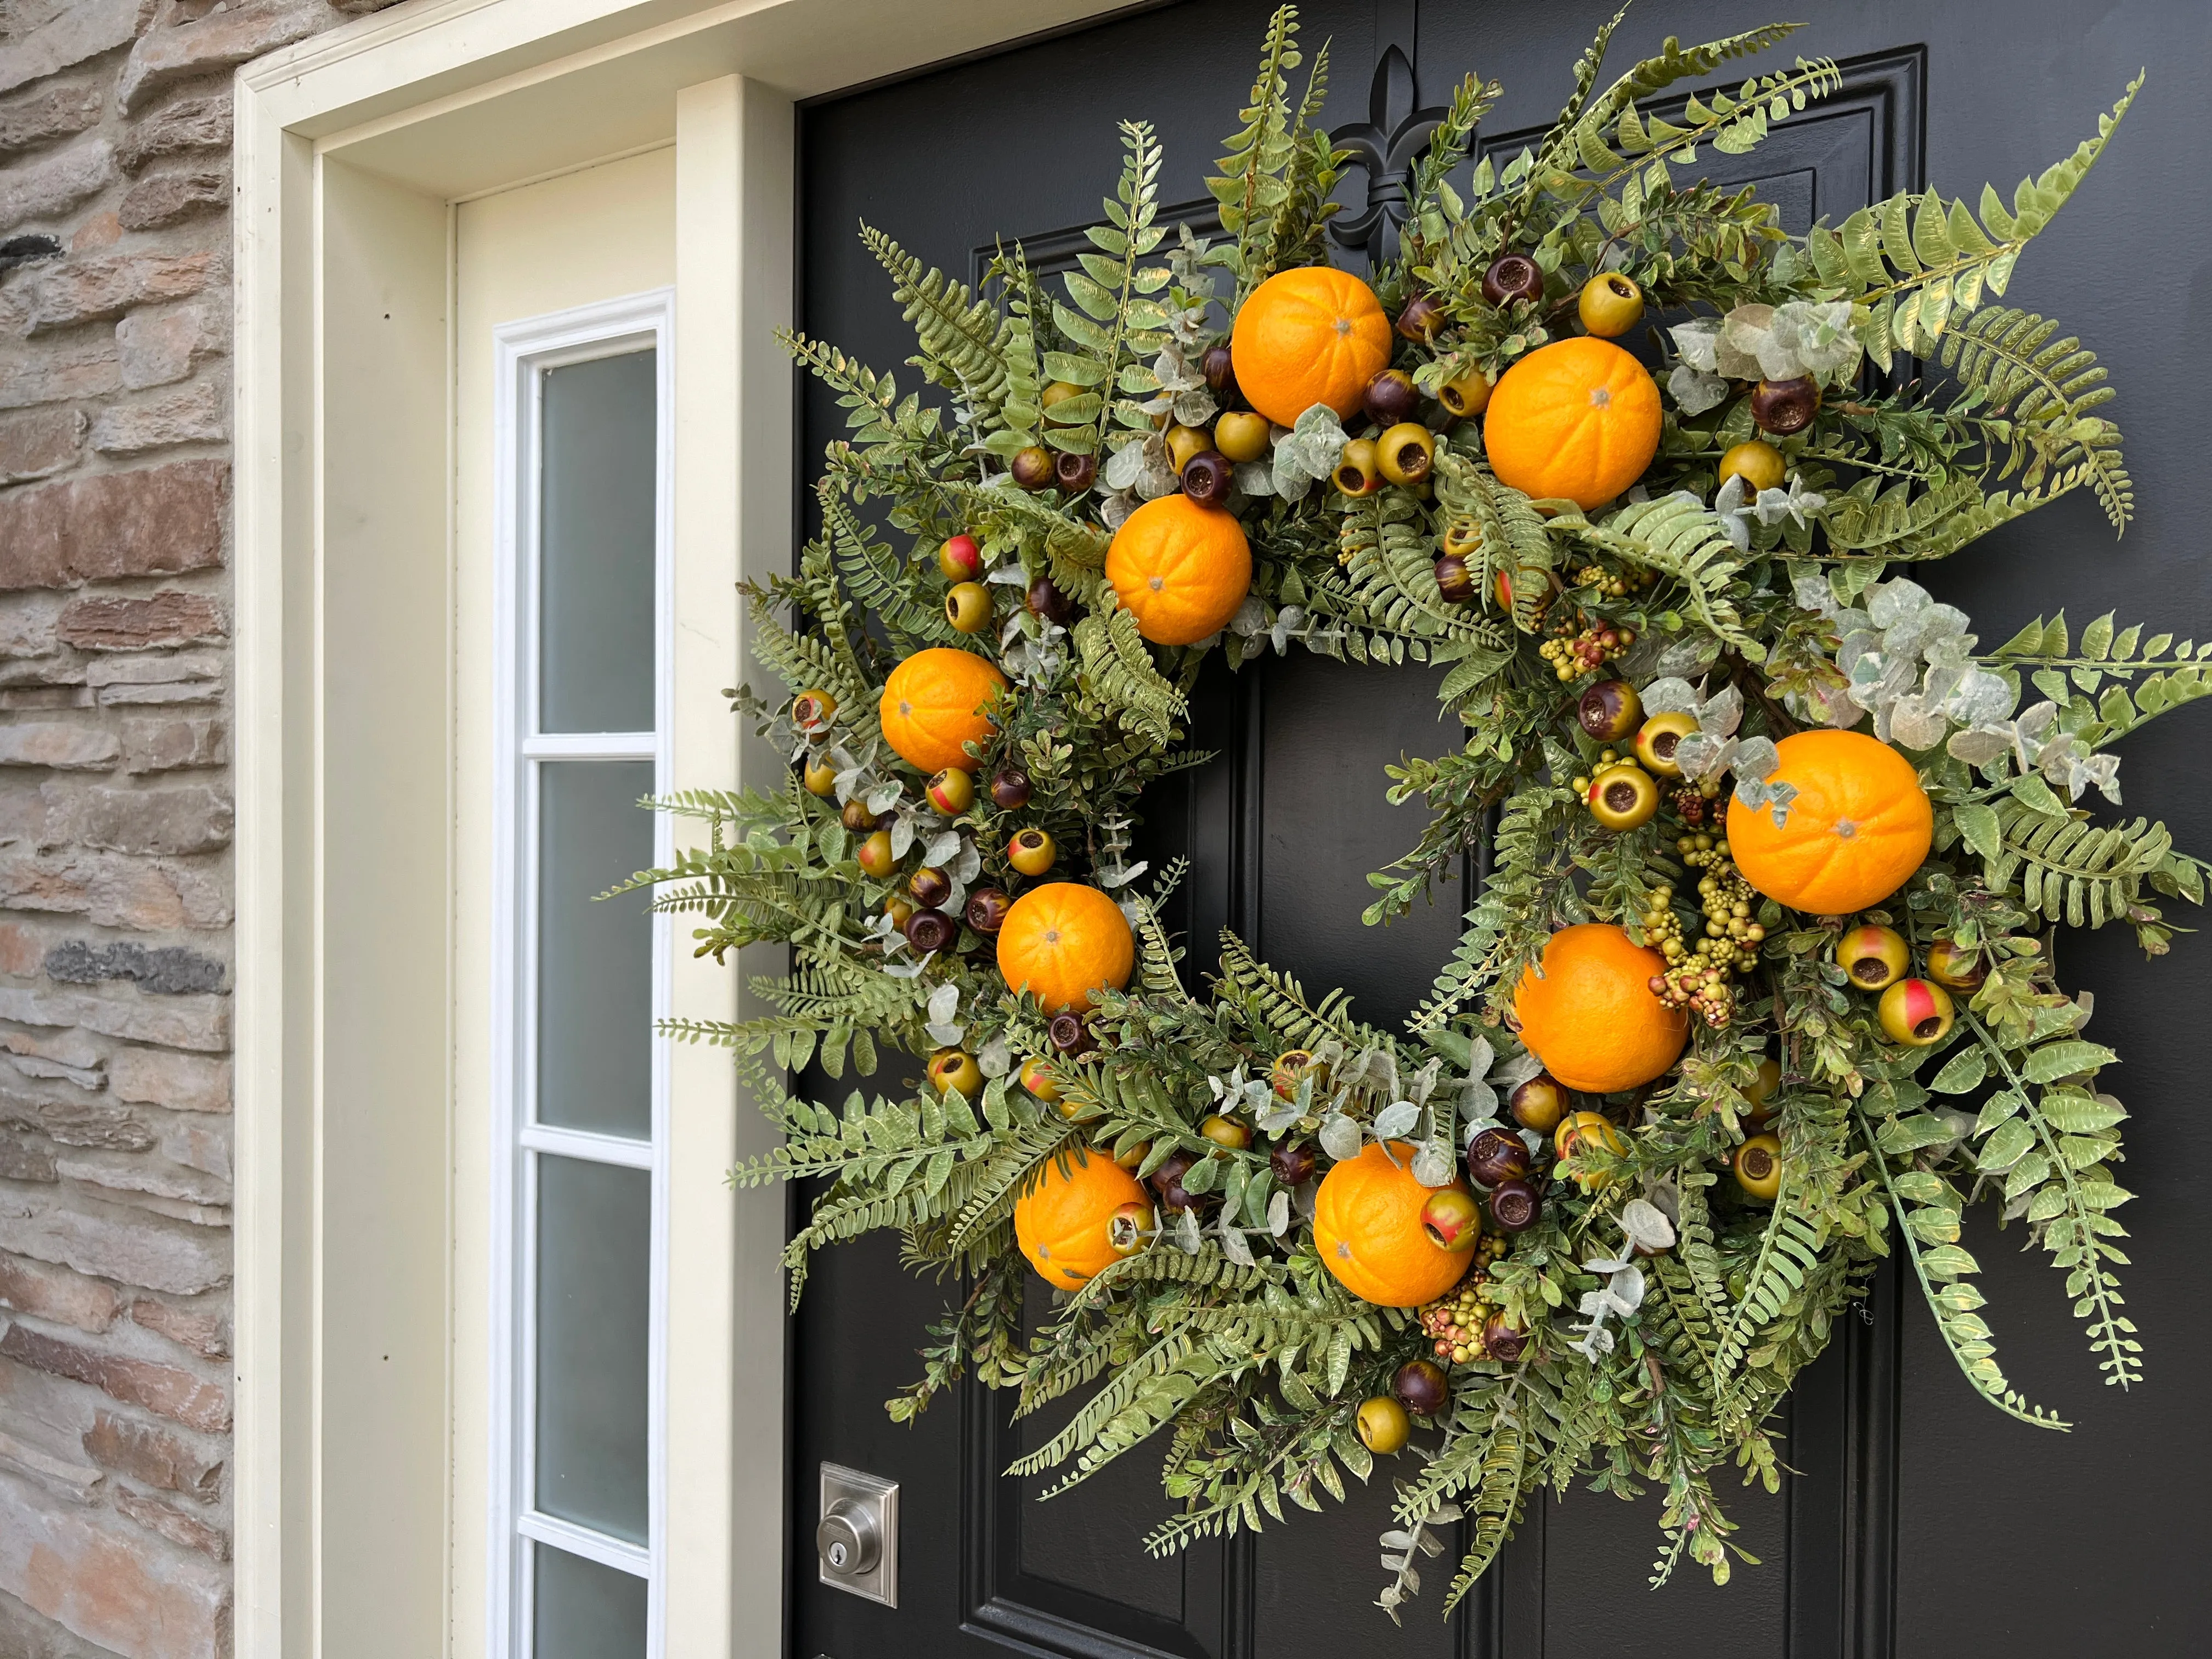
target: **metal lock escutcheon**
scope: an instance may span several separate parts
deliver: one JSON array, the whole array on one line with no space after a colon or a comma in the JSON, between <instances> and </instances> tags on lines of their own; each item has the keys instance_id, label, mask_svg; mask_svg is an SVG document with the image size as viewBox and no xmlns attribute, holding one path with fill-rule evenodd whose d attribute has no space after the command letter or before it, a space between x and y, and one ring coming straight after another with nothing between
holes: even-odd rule
<instances>
[{"instance_id":1,"label":"metal lock escutcheon","mask_svg":"<svg viewBox=\"0 0 2212 1659\"><path fill-rule=\"evenodd\" d=\"M882 1478L826 1462L820 1467L820 1509L816 1536L819 1582L889 1607L896 1607L897 1484Z\"/></svg>"}]
</instances>

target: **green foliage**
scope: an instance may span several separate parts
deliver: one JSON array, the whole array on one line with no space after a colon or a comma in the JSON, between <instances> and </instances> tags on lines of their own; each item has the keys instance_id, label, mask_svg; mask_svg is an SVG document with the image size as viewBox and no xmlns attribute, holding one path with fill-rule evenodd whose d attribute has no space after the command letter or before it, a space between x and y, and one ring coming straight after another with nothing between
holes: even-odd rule
<instances>
[{"instance_id":1,"label":"green foliage","mask_svg":"<svg viewBox=\"0 0 2212 1659\"><path fill-rule=\"evenodd\" d=\"M2140 75L2108 114L2099 118L2097 136L2033 179L2022 179L2008 210L1992 186L1984 185L1978 222L1964 202L1932 192L1905 191L1852 213L1835 232L1815 226L1808 250L1823 283L1865 309L1858 336L1877 365L1888 369L1894 354L1932 356L1949 324L1978 307L1984 293L2003 295L2021 250L2054 216L2098 159L2143 82Z\"/></svg>"},{"instance_id":2,"label":"green foliage","mask_svg":"<svg viewBox=\"0 0 2212 1659\"><path fill-rule=\"evenodd\" d=\"M1887 1257L1901 1251L1967 1384L2024 1424L2064 1428L2006 1381L1962 1229L1984 1201L2051 1256L2109 1382L2140 1381L2142 1352L2118 1285L2122 1108L2051 964L2055 930L2124 923L2155 954L2175 931L2159 903L2203 900L2207 869L2156 823L2093 817L2085 788L2118 800L2112 742L2212 689L2212 646L2059 614L1979 654L1964 618L1896 575L2078 489L2122 527L2134 503L2102 368L2053 320L2001 304L2020 252L2082 179L2136 88L2074 155L1980 209L1912 191L1795 239L1756 191L1697 179L1701 152L1742 153L1840 81L1825 58L1655 107L1653 96L1781 41L1786 24L1661 52L1607 83L1601 28L1555 126L1519 156L1463 165L1499 88L1468 75L1410 180L1401 257L1371 275L1385 304L1434 299L1436 337L1393 339L1394 363L1430 393L1498 374L1550 339L1592 276L1628 275L1658 312L1694 319L1665 339L1659 449L1637 489L1607 504L1531 500L1491 470L1474 420L1440 434L1430 480L1348 495L1324 474L1352 427L1302 420L1291 450L1240 468L1231 500L1254 553L1251 593L1218 639L1174 648L1148 641L1108 577L1113 526L1176 485L1158 428L1208 424L1218 406L1199 370L1244 297L1272 272L1321 262L1341 155L1325 136L1326 52L1304 55L1289 6L1270 21L1253 90L1209 186L1228 240L1162 248L1162 153L1149 125L1124 124L1121 177L1065 280L1048 289L1018 245L1000 247L974 291L863 228L915 336L929 401L823 343L787 341L847 411L795 572L746 587L751 655L783 691L730 696L793 775L776 787L660 799L703 842L617 886L690 923L701 957L774 946L783 970L750 973L746 1018L667 1021L667 1036L725 1047L782 1145L732 1172L738 1184L806 1180L811 1205L785 1255L795 1298L814 1249L895 1229L906 1264L957 1286L891 1415L906 1421L964 1378L1071 1413L1016 1469L1066 1491L1140 1445L1158 1449L1168 1513L1146 1540L1161 1553L1322 1506L1376 1473L1355 1415L1413 1357L1450 1359L1451 1403L1399 1464L1380 1604L1397 1619L1455 1527L1462 1549L1445 1604L1466 1595L1543 1488L1659 1497L1659 1583L1686 1559L1724 1581L1746 1554L1716 1487L1723 1470L1778 1490L1775 1413ZM1218 644L1233 669L1292 647L1359 665L1428 666L1455 736L1387 768L1385 799L1419 817L1414 846L1370 879L1379 925L1482 864L1457 945L1403 1035L1373 1027L1226 934L1212 981L1187 984L1168 901L1188 866L1143 856L1146 787L1209 757L1181 748L1206 656ZM1516 1357L1343 1288L1275 1150L1311 1148L1321 1174L1379 1139L1430 1182L1539 1066L1513 1019L1516 991L1559 929L1591 921L1622 926L1679 973L1694 927L1735 953L1703 974L1680 1060L1639 1089L1575 1103L1609 1115L1621 1147L1539 1148L1544 1213L1462 1283L1527 1343ZM1934 854L1872 920L1972 955L1983 975L1939 1053L1898 1047L1835 959L1839 919L1796 915L1711 872L1729 803L1771 811L1766 744L1821 720L1869 727L1913 763L1936 811ZM1026 829L1054 837L1053 879L1096 887L1130 919L1135 963L1126 985L1094 989L1076 1040L996 969L988 895L1031 891L1007 849ZM1029 798L943 811L882 738L875 714L893 666L930 647L981 654L1006 677L971 753L980 781L1018 767ZM1015 1216L1024 1198L1103 1157L1189 1205L1111 1221L1112 1261L1028 1325ZM1588 810L1593 777L1628 747L1583 726L1579 695L1615 676L1692 725L1649 822L1614 832ZM1744 383L1779 374L1759 352L1820 380L1824 397L1771 490L1721 485L1720 458L1756 432ZM957 531L980 544L995 625L955 633L933 554ZM1018 488L1009 463L1037 444L1101 463L1083 489ZM1759 1123L1779 1146L1780 1194L1761 1201L1727 1171ZM1492 305L1481 276L1508 247L1534 259L1543 297ZM833 1107L792 1091L805 1067L877 1080ZM948 1049L974 1059L968 1092L899 1081ZM1881 365L1918 356L1930 379L1866 392L1857 346ZM907 926L922 869L948 890L939 924ZM802 731L787 693L827 692L836 709Z\"/></svg>"}]
</instances>

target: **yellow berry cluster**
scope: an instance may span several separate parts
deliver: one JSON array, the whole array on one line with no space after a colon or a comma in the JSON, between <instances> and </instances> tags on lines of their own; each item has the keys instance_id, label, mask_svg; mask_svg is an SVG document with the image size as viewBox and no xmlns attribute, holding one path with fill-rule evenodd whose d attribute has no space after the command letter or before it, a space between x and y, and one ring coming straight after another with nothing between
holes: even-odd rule
<instances>
[{"instance_id":1,"label":"yellow berry cluster","mask_svg":"<svg viewBox=\"0 0 2212 1659\"><path fill-rule=\"evenodd\" d=\"M1600 565L1593 563L1577 568L1571 573L1573 586L1595 589L1595 595L1617 599L1627 597L1631 592L1656 585L1656 574L1650 571L1621 572L1609 571Z\"/></svg>"},{"instance_id":2,"label":"yellow berry cluster","mask_svg":"<svg viewBox=\"0 0 2212 1659\"><path fill-rule=\"evenodd\" d=\"M1679 838L1676 849L1691 868L1703 872L1697 886L1704 920L1703 935L1692 943L1684 940L1681 924L1673 908L1673 888L1664 885L1650 890L1643 921L1646 935L1669 964L1664 975L1653 976L1650 989L1669 1005L1690 1009L1715 1028L1727 1024L1734 1010L1733 975L1751 971L1756 966L1758 945L1765 939L1765 928L1751 919L1756 896L1730 860L1727 842L1702 833Z\"/></svg>"},{"instance_id":3,"label":"yellow berry cluster","mask_svg":"<svg viewBox=\"0 0 2212 1659\"><path fill-rule=\"evenodd\" d=\"M1486 1358L1480 1334L1495 1306L1487 1268L1504 1250L1504 1240L1486 1234L1476 1246L1476 1261L1464 1278L1445 1296L1420 1307L1418 1316L1422 1330L1433 1340L1436 1358L1448 1365Z\"/></svg>"},{"instance_id":4,"label":"yellow berry cluster","mask_svg":"<svg viewBox=\"0 0 2212 1659\"><path fill-rule=\"evenodd\" d=\"M1559 623L1553 637L1546 640L1539 647L1540 654L1551 665L1560 681L1571 681L1625 655L1637 637L1633 629L1598 621L1585 623L1577 632L1573 623Z\"/></svg>"}]
</instances>

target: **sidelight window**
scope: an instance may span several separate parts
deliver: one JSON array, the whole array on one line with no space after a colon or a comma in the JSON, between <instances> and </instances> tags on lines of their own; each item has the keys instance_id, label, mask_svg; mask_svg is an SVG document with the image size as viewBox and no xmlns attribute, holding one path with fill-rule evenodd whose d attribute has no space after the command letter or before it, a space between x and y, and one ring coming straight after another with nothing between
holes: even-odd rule
<instances>
[{"instance_id":1,"label":"sidelight window","mask_svg":"<svg viewBox=\"0 0 2212 1659\"><path fill-rule=\"evenodd\" d=\"M495 1042L495 1369L492 1545L492 1659L610 1659L659 1655L663 1549L666 1079L652 1022L665 1008L665 928L638 893L598 896L666 855L662 827L638 801L666 787L670 465L668 295L658 293L498 330L500 386L499 897Z\"/></svg>"}]
</instances>

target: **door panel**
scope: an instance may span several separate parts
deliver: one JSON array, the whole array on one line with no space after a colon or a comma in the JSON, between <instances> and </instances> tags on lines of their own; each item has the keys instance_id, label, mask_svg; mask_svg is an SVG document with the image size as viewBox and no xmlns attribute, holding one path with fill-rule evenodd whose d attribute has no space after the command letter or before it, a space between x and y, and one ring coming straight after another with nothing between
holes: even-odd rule
<instances>
[{"instance_id":1,"label":"door panel","mask_svg":"<svg viewBox=\"0 0 2212 1659\"><path fill-rule=\"evenodd\" d=\"M2081 1425L2072 1437L2042 1435L1992 1413L1958 1378L1917 1302L1887 1273L1792 1397L1784 1490L1735 1496L1741 1543L1760 1559L1718 1590L1691 1567L1652 1595L1656 1500L1625 1504L1578 1489L1535 1506L1498 1567L1449 1623L1438 1618L1443 1561L1399 1631L1372 1605L1389 1495L1379 1479L1343 1506L1158 1564L1140 1540L1168 1512L1146 1449L1048 1504L997 1471L1058 1423L1012 1424L1005 1401L978 1389L895 1428L880 1403L919 1370L912 1352L954 1287L915 1284L878 1239L821 1258L799 1316L793 1393L793 1655L942 1659L1009 1649L1038 1654L1580 1659L1595 1654L1854 1659L1942 1655L2191 1652L2212 1599L2183 1554L2203 1532L2185 1497L2212 1469L2181 1378L2212 1354L2181 1300L2188 1236L2178 1170L2212 1151L2202 1114L2157 1109L2212 1064L2212 1032L2174 1016L2212 991L2212 949L2186 935L2154 971L2116 938L2068 942L2061 957L2100 987L2100 1036L2131 1060L2137 1263L2128 1285L2150 1343L2154 1386L2125 1399L2100 1389L2051 1272L1990 1231L1977 1238L2008 1374ZM2087 45L2063 0L2024 0L1998 14L1964 0L1879 0L1825 12L1801 50L1845 60L1847 87L1743 158L1706 152L1700 170L1718 183L1758 182L1794 232L1937 173L1947 191L2009 182L2069 151L2140 62L2154 65L2151 89L2091 181L2025 263L2011 301L2057 312L2112 364L2139 483L2140 525L2119 550L2086 500L2041 513L1930 575L1995 641L2063 602L2212 627L2212 568L2187 561L2183 490L2196 471L2187 423L2151 422L2151 390L2212 367L2212 210L2167 185L2157 159L2202 149L2201 118L2158 64L2205 61L2212 21L2181 0L2113 8ZM802 325L884 368L912 350L880 273L852 235L863 216L935 265L972 274L996 236L1021 237L1039 264L1064 262L1116 173L1115 120L1152 119L1168 149L1164 194L1189 204L1248 87L1266 0L1185 0L1076 33L810 107L802 120ZM1147 794L1145 850L1194 860L1172 917L1200 973L1227 926L1310 988L1345 986L1362 1018L1394 1024L1419 1000L1456 933L1465 880L1380 935L1358 921L1373 893L1364 879L1419 839L1419 808L1382 803L1387 763L1454 746L1421 669L1367 669L1292 653L1231 674L1212 663L1193 700L1192 739L1220 758ZM1505 84L1483 142L1510 151L1549 122L1608 3L1361 0L1302 6L1307 41L1330 39L1333 123L1403 136L1470 68ZM827 1458L904 1482L901 1608L874 1607L814 1582L812 1468ZM2130 744L2130 808L2166 817L2185 847L2212 845L2212 805L2183 781L2184 714ZM1615 38L1615 71L1674 35L1700 40L1761 20L1732 0L1674 0L1638 9ZM802 465L842 428L842 411L808 387ZM1374 206L1372 180L1355 170L1340 193L1352 216Z\"/></svg>"}]
</instances>

